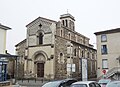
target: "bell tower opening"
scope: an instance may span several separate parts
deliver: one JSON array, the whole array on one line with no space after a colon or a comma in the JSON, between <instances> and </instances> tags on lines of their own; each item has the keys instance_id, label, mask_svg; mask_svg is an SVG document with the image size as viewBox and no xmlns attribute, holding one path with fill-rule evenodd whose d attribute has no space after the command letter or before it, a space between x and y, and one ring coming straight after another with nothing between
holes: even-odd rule
<instances>
[{"instance_id":1,"label":"bell tower opening","mask_svg":"<svg viewBox=\"0 0 120 87\"><path fill-rule=\"evenodd\" d=\"M74 25L75 26L74 24L75 20L73 16L71 14L67 13L68 14L64 14L60 16L62 26L66 27L72 30L73 32L75 29Z\"/></svg>"}]
</instances>

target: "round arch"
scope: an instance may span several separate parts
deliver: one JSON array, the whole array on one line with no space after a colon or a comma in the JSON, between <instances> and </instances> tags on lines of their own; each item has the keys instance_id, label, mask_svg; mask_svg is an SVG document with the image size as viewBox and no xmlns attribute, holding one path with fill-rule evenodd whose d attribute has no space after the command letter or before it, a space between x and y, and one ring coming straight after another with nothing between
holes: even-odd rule
<instances>
[{"instance_id":1,"label":"round arch","mask_svg":"<svg viewBox=\"0 0 120 87\"><path fill-rule=\"evenodd\" d=\"M34 59L37 57L35 56L42 55L45 57L45 62L48 58L47 54L43 51L38 51L34 53L32 57L32 59L36 60Z\"/></svg>"},{"instance_id":2,"label":"round arch","mask_svg":"<svg viewBox=\"0 0 120 87\"><path fill-rule=\"evenodd\" d=\"M38 51L34 53L32 57L33 57L34 63L34 73L37 75L35 76L39 78L40 77L44 78L42 77L44 77L44 73L45 63L48 58L47 54L43 51Z\"/></svg>"}]
</instances>

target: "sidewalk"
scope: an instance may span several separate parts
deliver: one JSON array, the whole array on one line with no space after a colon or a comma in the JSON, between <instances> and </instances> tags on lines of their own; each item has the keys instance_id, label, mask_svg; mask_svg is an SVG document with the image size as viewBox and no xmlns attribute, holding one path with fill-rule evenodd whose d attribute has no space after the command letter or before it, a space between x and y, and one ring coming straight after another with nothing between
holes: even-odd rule
<instances>
[{"instance_id":1,"label":"sidewalk","mask_svg":"<svg viewBox=\"0 0 120 87\"><path fill-rule=\"evenodd\" d=\"M10 85L8 86L0 86L1 87L28 87L26 86L15 85Z\"/></svg>"},{"instance_id":2,"label":"sidewalk","mask_svg":"<svg viewBox=\"0 0 120 87\"><path fill-rule=\"evenodd\" d=\"M47 82L49 81L45 81L35 80L37 81L33 80L28 80L30 81L26 80L22 81L23 80L20 80L16 82L20 85L22 86L20 87L31 87L29 86L34 87L40 87Z\"/></svg>"},{"instance_id":3,"label":"sidewalk","mask_svg":"<svg viewBox=\"0 0 120 87\"><path fill-rule=\"evenodd\" d=\"M12 82L6 86L0 86L1 87L40 87L47 82L49 81L47 81L43 80L45 81L37 80L17 80L17 83L13 85Z\"/></svg>"}]
</instances>

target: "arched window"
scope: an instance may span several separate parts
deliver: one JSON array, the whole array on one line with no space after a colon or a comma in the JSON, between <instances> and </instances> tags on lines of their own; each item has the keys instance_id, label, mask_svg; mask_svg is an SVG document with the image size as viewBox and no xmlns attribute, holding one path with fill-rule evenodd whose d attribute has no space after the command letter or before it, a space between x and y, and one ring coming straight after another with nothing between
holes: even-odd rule
<instances>
[{"instance_id":1,"label":"arched window","mask_svg":"<svg viewBox=\"0 0 120 87\"><path fill-rule=\"evenodd\" d=\"M69 21L65 20L66 24L66 27L68 27L68 22Z\"/></svg>"},{"instance_id":2,"label":"arched window","mask_svg":"<svg viewBox=\"0 0 120 87\"><path fill-rule=\"evenodd\" d=\"M68 39L71 40L71 35L69 31L68 35Z\"/></svg>"},{"instance_id":3,"label":"arched window","mask_svg":"<svg viewBox=\"0 0 120 87\"><path fill-rule=\"evenodd\" d=\"M63 27L65 25L64 20L62 20Z\"/></svg>"},{"instance_id":4,"label":"arched window","mask_svg":"<svg viewBox=\"0 0 120 87\"><path fill-rule=\"evenodd\" d=\"M63 53L60 53L59 59L59 63L64 63L64 58Z\"/></svg>"},{"instance_id":5,"label":"arched window","mask_svg":"<svg viewBox=\"0 0 120 87\"><path fill-rule=\"evenodd\" d=\"M40 31L38 38L39 40L39 44L43 44L43 35Z\"/></svg>"},{"instance_id":6,"label":"arched window","mask_svg":"<svg viewBox=\"0 0 120 87\"><path fill-rule=\"evenodd\" d=\"M82 51L81 56L84 57L84 51Z\"/></svg>"},{"instance_id":7,"label":"arched window","mask_svg":"<svg viewBox=\"0 0 120 87\"><path fill-rule=\"evenodd\" d=\"M77 49L75 47L74 52L74 56L77 56Z\"/></svg>"},{"instance_id":8,"label":"arched window","mask_svg":"<svg viewBox=\"0 0 120 87\"><path fill-rule=\"evenodd\" d=\"M87 58L90 58L90 53L88 51L87 56Z\"/></svg>"},{"instance_id":9,"label":"arched window","mask_svg":"<svg viewBox=\"0 0 120 87\"><path fill-rule=\"evenodd\" d=\"M60 31L60 35L62 38L63 34L63 31L61 29Z\"/></svg>"},{"instance_id":10,"label":"arched window","mask_svg":"<svg viewBox=\"0 0 120 87\"><path fill-rule=\"evenodd\" d=\"M92 59L95 59L95 56L93 52L92 57Z\"/></svg>"}]
</instances>

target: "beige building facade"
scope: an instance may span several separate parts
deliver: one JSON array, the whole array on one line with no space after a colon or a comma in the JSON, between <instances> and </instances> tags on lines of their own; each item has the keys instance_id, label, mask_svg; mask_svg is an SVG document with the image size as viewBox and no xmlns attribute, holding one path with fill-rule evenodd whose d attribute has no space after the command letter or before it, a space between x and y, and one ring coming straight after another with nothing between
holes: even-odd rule
<instances>
[{"instance_id":1,"label":"beige building facade","mask_svg":"<svg viewBox=\"0 0 120 87\"><path fill-rule=\"evenodd\" d=\"M97 77L96 76L97 62L96 55L96 51L93 47L93 45L90 45L89 42L89 38L75 31L75 21L74 17L71 14L67 13L69 14L64 14L60 16L60 20L58 22L56 21L41 17L39 17L27 25L27 35L26 39L22 41L16 45L16 50L17 54L21 56L21 58L19 60L20 63L23 64L24 68L24 76L30 75L31 76L39 78L59 79L71 77L79 78L80 79L82 78L81 73L82 75L81 64L81 60L86 58L87 62L88 79Z\"/></svg>"},{"instance_id":2,"label":"beige building facade","mask_svg":"<svg viewBox=\"0 0 120 87\"><path fill-rule=\"evenodd\" d=\"M6 34L7 30L12 29L8 27L1 24L0 25L0 38L1 36L0 41L0 54L5 54L6 46Z\"/></svg>"},{"instance_id":3,"label":"beige building facade","mask_svg":"<svg viewBox=\"0 0 120 87\"><path fill-rule=\"evenodd\" d=\"M95 33L97 41L96 40L97 44L97 69L98 67L97 72L97 76L100 77L104 75L104 73L102 72L106 71L105 75L107 78L112 77L115 79L118 74L120 66L120 28L116 28L118 29L114 29L103 31L97 32Z\"/></svg>"}]
</instances>

